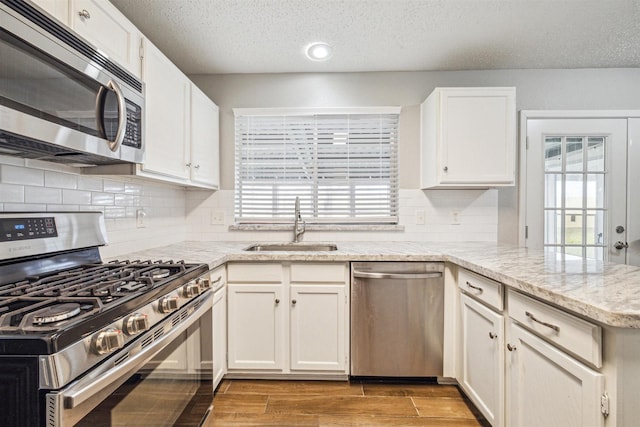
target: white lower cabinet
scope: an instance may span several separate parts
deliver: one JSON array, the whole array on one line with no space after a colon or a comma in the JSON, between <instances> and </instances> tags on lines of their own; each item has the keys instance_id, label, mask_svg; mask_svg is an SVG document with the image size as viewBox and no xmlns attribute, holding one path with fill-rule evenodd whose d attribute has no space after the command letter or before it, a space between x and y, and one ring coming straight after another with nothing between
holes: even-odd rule
<instances>
[{"instance_id":1,"label":"white lower cabinet","mask_svg":"<svg viewBox=\"0 0 640 427\"><path fill-rule=\"evenodd\" d=\"M344 371L346 362L345 343L346 315L345 317L346 285L291 285L290 330L291 370L303 370Z\"/></svg>"},{"instance_id":2,"label":"white lower cabinet","mask_svg":"<svg viewBox=\"0 0 640 427\"><path fill-rule=\"evenodd\" d=\"M509 328L509 349L508 366L509 370L508 399L509 426L528 427L595 427L604 426L604 418L600 407L601 397L604 391L604 376L574 359L565 353L511 321Z\"/></svg>"},{"instance_id":3,"label":"white lower cabinet","mask_svg":"<svg viewBox=\"0 0 640 427\"><path fill-rule=\"evenodd\" d=\"M504 410L505 406L504 397L505 378L504 363L504 316L494 311L466 295L461 294L461 332L462 336L461 349L461 371L459 379L459 383L465 392L493 427L504 426Z\"/></svg>"},{"instance_id":4,"label":"white lower cabinet","mask_svg":"<svg viewBox=\"0 0 640 427\"><path fill-rule=\"evenodd\" d=\"M284 312L282 305L283 284L250 284L246 285L230 283L228 289L228 369L256 369L281 371L284 365L283 360L283 339Z\"/></svg>"},{"instance_id":5,"label":"white lower cabinet","mask_svg":"<svg viewBox=\"0 0 640 427\"><path fill-rule=\"evenodd\" d=\"M311 374L316 375L346 375L348 365L348 267L346 263L229 263L228 268L228 373L246 376Z\"/></svg>"},{"instance_id":6,"label":"white lower cabinet","mask_svg":"<svg viewBox=\"0 0 640 427\"><path fill-rule=\"evenodd\" d=\"M213 332L212 372L213 388L215 389L222 380L227 370L227 290L225 286L214 293L214 299L212 311L212 334Z\"/></svg>"}]
</instances>

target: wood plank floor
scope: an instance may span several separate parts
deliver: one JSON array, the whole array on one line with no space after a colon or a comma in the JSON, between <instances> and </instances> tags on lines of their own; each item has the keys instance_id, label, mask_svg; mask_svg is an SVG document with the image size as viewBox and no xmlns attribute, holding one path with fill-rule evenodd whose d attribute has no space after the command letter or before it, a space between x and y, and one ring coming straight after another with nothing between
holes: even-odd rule
<instances>
[{"instance_id":1,"label":"wood plank floor","mask_svg":"<svg viewBox=\"0 0 640 427\"><path fill-rule=\"evenodd\" d=\"M219 387L214 398L214 410L204 427L226 426L488 426L474 407L456 386L416 384L393 384L360 382L292 381L226 380Z\"/></svg>"}]
</instances>

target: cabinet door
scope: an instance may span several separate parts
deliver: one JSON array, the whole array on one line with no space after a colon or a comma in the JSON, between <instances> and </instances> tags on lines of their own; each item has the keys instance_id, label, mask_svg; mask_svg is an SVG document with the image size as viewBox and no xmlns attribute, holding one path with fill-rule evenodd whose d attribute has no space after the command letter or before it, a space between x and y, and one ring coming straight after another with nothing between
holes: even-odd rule
<instances>
[{"instance_id":1,"label":"cabinet door","mask_svg":"<svg viewBox=\"0 0 640 427\"><path fill-rule=\"evenodd\" d=\"M148 40L144 40L144 54L142 72L142 78L146 86L145 113L146 120L145 125L146 160L142 167L143 171L189 180L189 116L190 82L182 72L158 49Z\"/></svg>"},{"instance_id":2,"label":"cabinet door","mask_svg":"<svg viewBox=\"0 0 640 427\"><path fill-rule=\"evenodd\" d=\"M515 185L516 126L515 88L436 88L421 106L421 188L456 188L489 187Z\"/></svg>"},{"instance_id":3,"label":"cabinet door","mask_svg":"<svg viewBox=\"0 0 640 427\"><path fill-rule=\"evenodd\" d=\"M443 184L452 183L510 184L514 182L515 143L516 137L515 126L516 116L514 91L510 90L486 88L474 90L444 90L440 99L441 141L441 162L442 166L441 175Z\"/></svg>"},{"instance_id":4,"label":"cabinet door","mask_svg":"<svg viewBox=\"0 0 640 427\"><path fill-rule=\"evenodd\" d=\"M509 372L508 399L509 425L521 427L600 427L604 425L604 417L600 411L600 400L604 387L604 376L580 363L568 355L517 325L512 321L509 330L509 345L512 349L508 354Z\"/></svg>"},{"instance_id":5,"label":"cabinet door","mask_svg":"<svg viewBox=\"0 0 640 427\"><path fill-rule=\"evenodd\" d=\"M227 322L226 295L227 293L226 288L222 288L216 292L214 299L214 303L212 311L213 329L213 386L214 390L221 381L226 372L227 342Z\"/></svg>"},{"instance_id":6,"label":"cabinet door","mask_svg":"<svg viewBox=\"0 0 640 427\"><path fill-rule=\"evenodd\" d=\"M504 374L505 370L504 351L504 316L495 312L464 294L461 297L462 333L462 368L459 383L476 406L483 414L493 427L504 426Z\"/></svg>"},{"instance_id":7,"label":"cabinet door","mask_svg":"<svg viewBox=\"0 0 640 427\"><path fill-rule=\"evenodd\" d=\"M137 28L114 6L110 2L102 0L71 0L70 7L70 24L72 29L112 59L135 75L140 77L140 55L139 50L141 37Z\"/></svg>"},{"instance_id":8,"label":"cabinet door","mask_svg":"<svg viewBox=\"0 0 640 427\"><path fill-rule=\"evenodd\" d=\"M201 90L192 84L191 87L191 162L191 181L216 188L219 188L219 109Z\"/></svg>"},{"instance_id":9,"label":"cabinet door","mask_svg":"<svg viewBox=\"0 0 640 427\"><path fill-rule=\"evenodd\" d=\"M295 285L291 284L290 314L291 334L290 342L291 350L291 370L337 371L344 372L346 365L346 317L347 303L345 285Z\"/></svg>"},{"instance_id":10,"label":"cabinet door","mask_svg":"<svg viewBox=\"0 0 640 427\"><path fill-rule=\"evenodd\" d=\"M283 370L283 337L284 315L287 305L282 299L283 285L237 285L233 284L228 286L228 369L260 369Z\"/></svg>"}]
</instances>

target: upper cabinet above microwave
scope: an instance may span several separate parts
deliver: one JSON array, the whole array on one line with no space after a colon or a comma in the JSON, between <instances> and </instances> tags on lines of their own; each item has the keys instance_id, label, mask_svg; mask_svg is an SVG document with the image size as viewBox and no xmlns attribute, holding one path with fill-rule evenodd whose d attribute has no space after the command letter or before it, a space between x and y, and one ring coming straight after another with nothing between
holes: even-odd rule
<instances>
[{"instance_id":1,"label":"upper cabinet above microwave","mask_svg":"<svg viewBox=\"0 0 640 427\"><path fill-rule=\"evenodd\" d=\"M33 3L70 28L114 61L124 67L134 75L140 78L140 47L141 35L137 28L114 6L110 2L102 0L32 0Z\"/></svg>"},{"instance_id":2,"label":"upper cabinet above microwave","mask_svg":"<svg viewBox=\"0 0 640 427\"><path fill-rule=\"evenodd\" d=\"M515 87L489 87L483 88L463 87L461 88L436 88L433 92L421 105L421 188L484 188L506 186L513 186L515 182L516 125Z\"/></svg>"}]
</instances>

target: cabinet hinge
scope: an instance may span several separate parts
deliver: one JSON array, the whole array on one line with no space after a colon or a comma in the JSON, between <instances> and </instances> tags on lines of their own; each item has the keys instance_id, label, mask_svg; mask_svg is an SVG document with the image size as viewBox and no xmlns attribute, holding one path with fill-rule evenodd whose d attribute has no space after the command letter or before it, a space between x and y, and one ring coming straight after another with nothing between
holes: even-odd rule
<instances>
[{"instance_id":1,"label":"cabinet hinge","mask_svg":"<svg viewBox=\"0 0 640 427\"><path fill-rule=\"evenodd\" d=\"M600 401L601 407L601 413L606 417L609 415L610 411L610 400L608 395L605 391L601 396L601 403Z\"/></svg>"},{"instance_id":2,"label":"cabinet hinge","mask_svg":"<svg viewBox=\"0 0 640 427\"><path fill-rule=\"evenodd\" d=\"M525 228L525 239L529 238L528 237L528 225L526 225Z\"/></svg>"}]
</instances>

